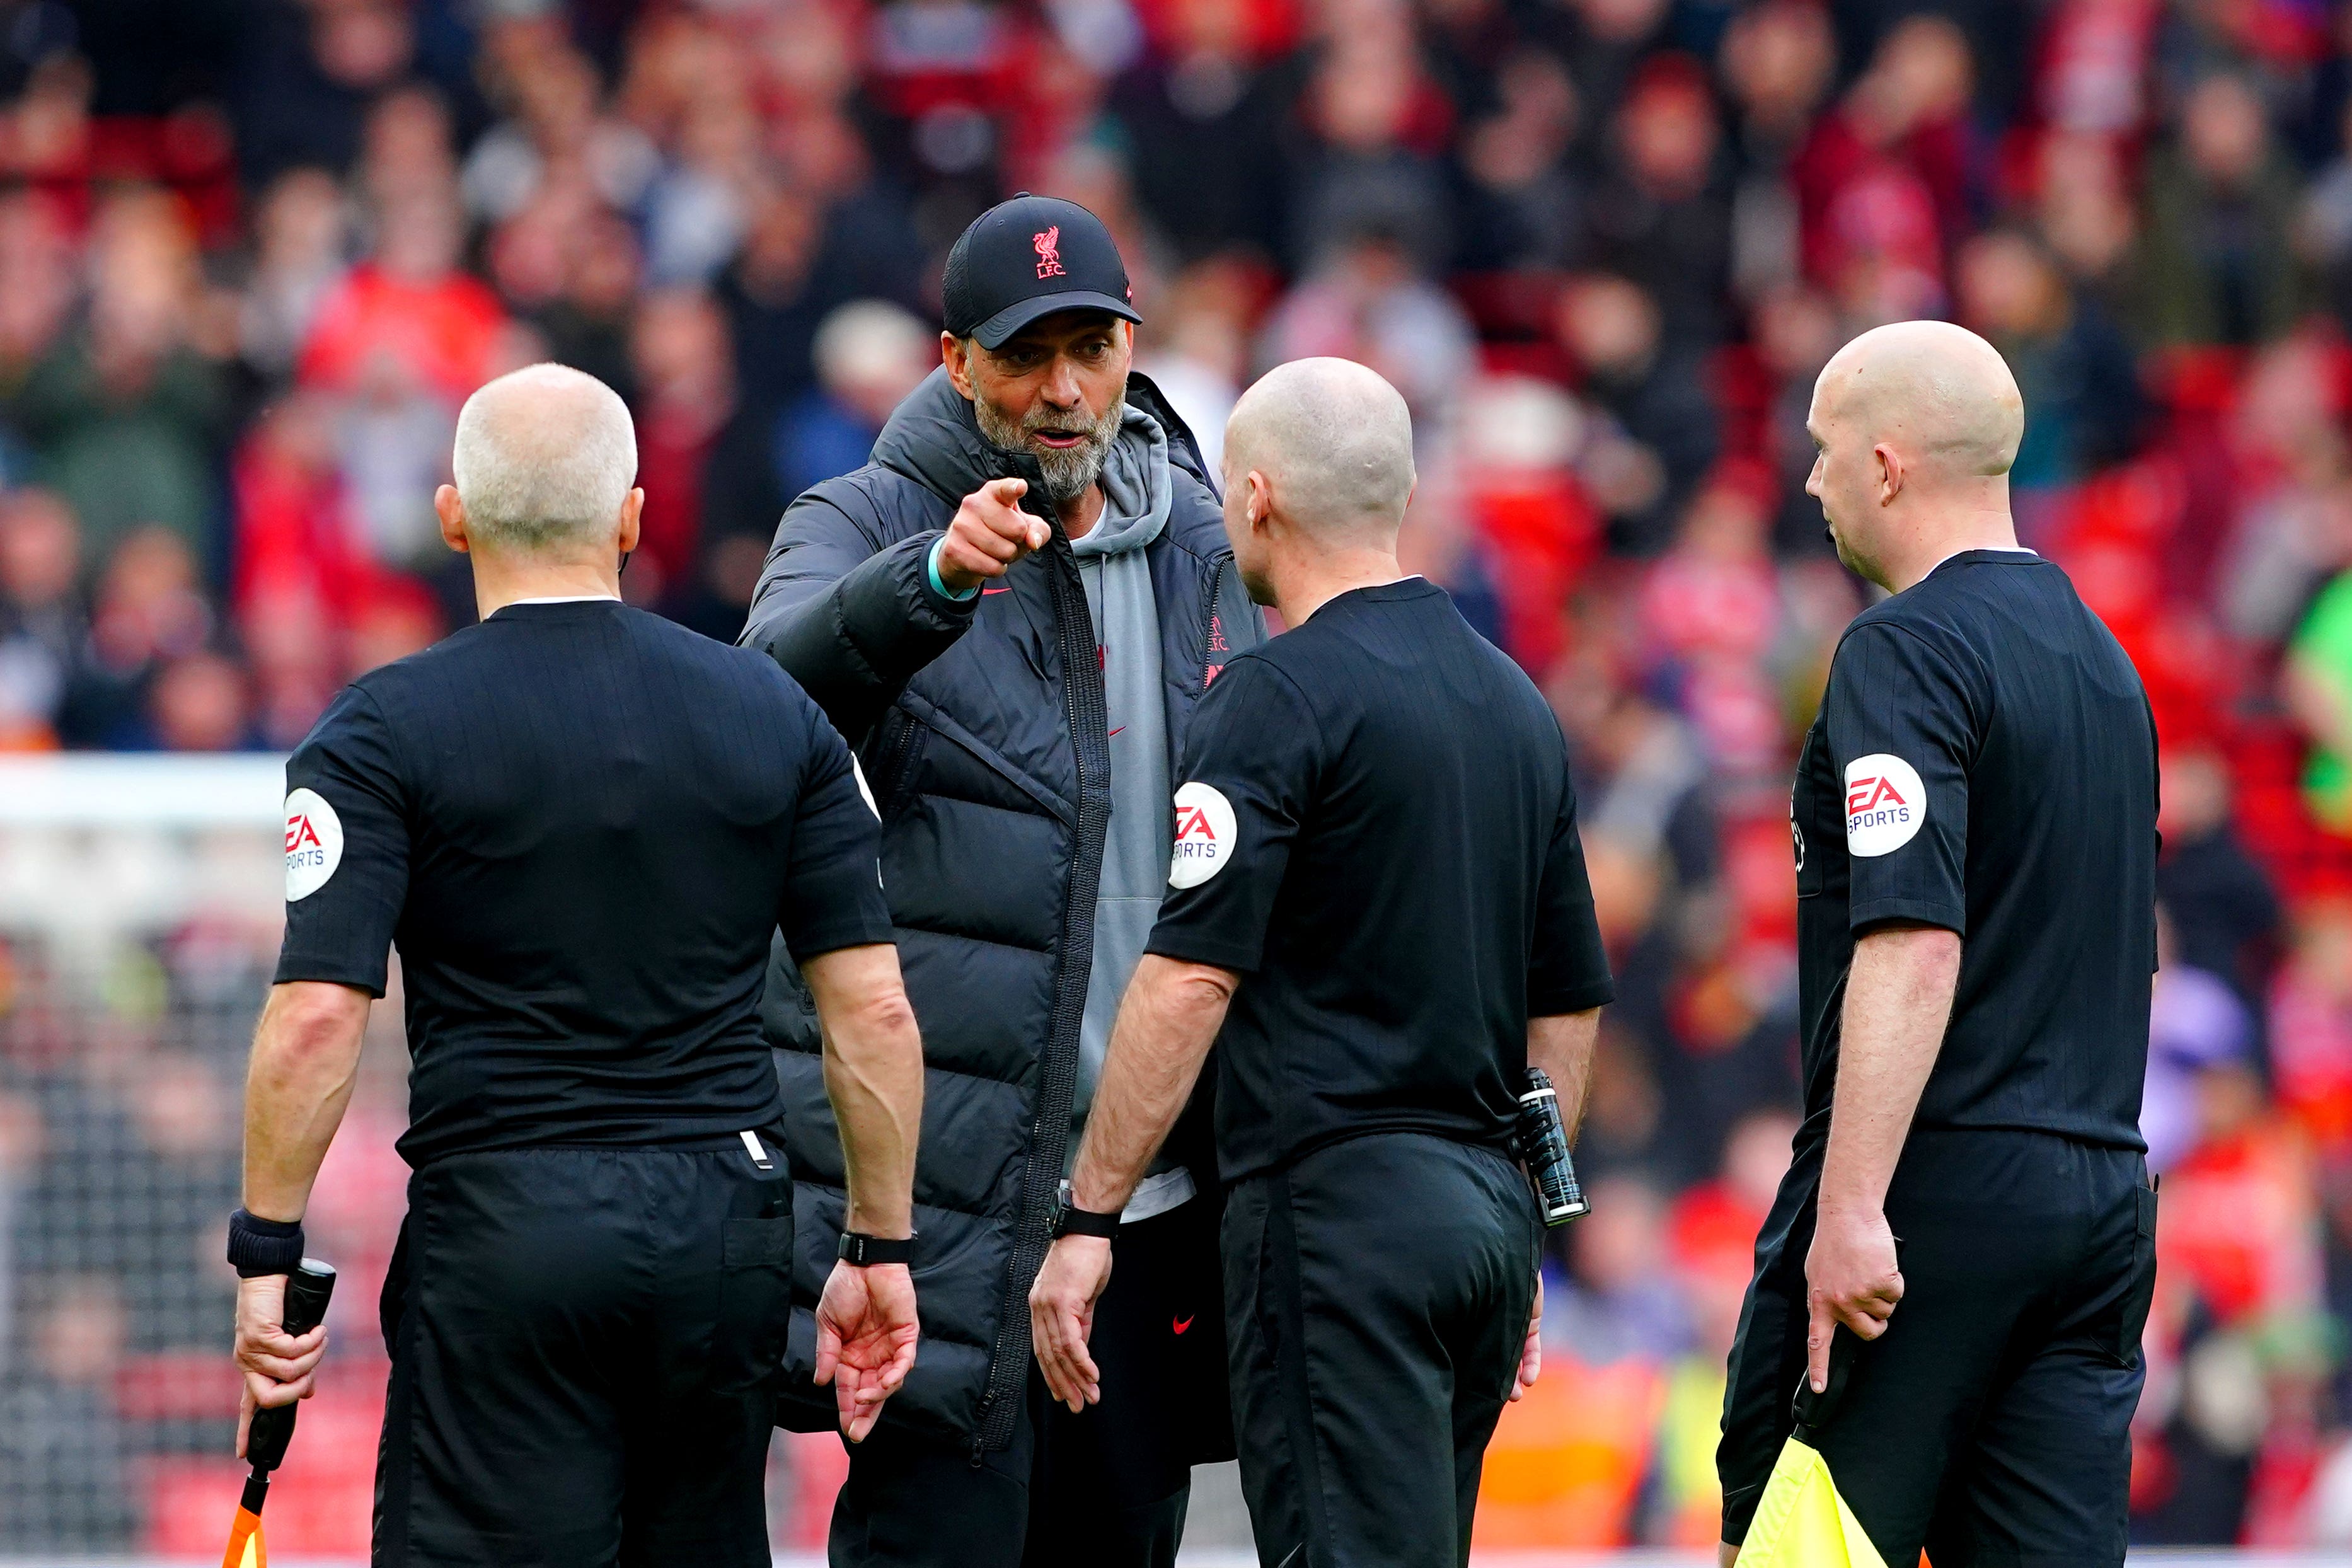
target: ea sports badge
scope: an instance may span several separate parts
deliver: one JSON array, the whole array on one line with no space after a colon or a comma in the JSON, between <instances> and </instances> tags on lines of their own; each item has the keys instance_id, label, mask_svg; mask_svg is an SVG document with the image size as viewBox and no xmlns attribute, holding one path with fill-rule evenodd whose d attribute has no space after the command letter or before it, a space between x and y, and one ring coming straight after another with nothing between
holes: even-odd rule
<instances>
[{"instance_id":1,"label":"ea sports badge","mask_svg":"<svg viewBox=\"0 0 2352 1568\"><path fill-rule=\"evenodd\" d=\"M289 902L298 901L319 890L332 876L340 864L345 839L338 815L326 799L309 788L299 788L288 795L285 804L285 897Z\"/></svg>"},{"instance_id":2,"label":"ea sports badge","mask_svg":"<svg viewBox=\"0 0 2352 1568\"><path fill-rule=\"evenodd\" d=\"M1217 788L1201 782L1187 782L1174 795L1174 823L1170 886L1181 889L1198 886L1220 871L1234 851L1236 819L1231 805Z\"/></svg>"},{"instance_id":3,"label":"ea sports badge","mask_svg":"<svg viewBox=\"0 0 2352 1568\"><path fill-rule=\"evenodd\" d=\"M1844 810L1849 853L1857 858L1874 858L1888 854L1912 840L1927 819L1928 803L1919 773L1906 761L1889 753L1873 753L1856 759L1846 766Z\"/></svg>"}]
</instances>

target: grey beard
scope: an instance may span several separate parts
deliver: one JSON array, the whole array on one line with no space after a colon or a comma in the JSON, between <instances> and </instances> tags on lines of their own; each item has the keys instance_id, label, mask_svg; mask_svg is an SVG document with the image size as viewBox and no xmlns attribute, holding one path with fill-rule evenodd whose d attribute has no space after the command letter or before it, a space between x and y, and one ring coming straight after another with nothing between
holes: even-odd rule
<instances>
[{"instance_id":1,"label":"grey beard","mask_svg":"<svg viewBox=\"0 0 2352 1568\"><path fill-rule=\"evenodd\" d=\"M1065 451L1031 447L1026 437L1030 430L1059 422L1050 414L1033 415L1030 422L1017 425L1003 419L984 401L974 399L975 419L984 437L1002 450L1028 455L1039 462L1045 495L1057 506L1073 502L1097 481L1124 418L1123 390L1087 433L1087 438L1077 447Z\"/></svg>"}]
</instances>

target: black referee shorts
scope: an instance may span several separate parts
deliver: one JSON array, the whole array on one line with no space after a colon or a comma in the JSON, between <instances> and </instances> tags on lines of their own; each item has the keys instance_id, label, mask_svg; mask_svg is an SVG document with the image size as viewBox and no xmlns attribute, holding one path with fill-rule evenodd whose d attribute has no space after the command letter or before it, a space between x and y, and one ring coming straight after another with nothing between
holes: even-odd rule
<instances>
[{"instance_id":1,"label":"black referee shorts","mask_svg":"<svg viewBox=\"0 0 2352 1568\"><path fill-rule=\"evenodd\" d=\"M378 1466L373 1563L379 1568L581 1568L608 1564L768 1568L763 1480L773 1405L767 1381L780 1363L787 1324L792 1227L789 1182L780 1157L761 1173L740 1142L712 1152L569 1148L455 1154L418 1170L382 1305L393 1369Z\"/></svg>"},{"instance_id":2,"label":"black referee shorts","mask_svg":"<svg viewBox=\"0 0 2352 1568\"><path fill-rule=\"evenodd\" d=\"M1812 1436L1838 1490L1888 1564L1916 1563L1923 1547L1937 1568L2094 1568L2125 1560L2131 1423L2144 1378L2138 1343L2154 1287L2155 1200L2140 1153L2030 1131L1914 1130L1890 1187L1885 1210L1897 1239L1906 1291L1884 1335L1851 1344L1852 1372L1838 1404ZM1759 1239L1758 1263L1731 1356L1718 1465L1725 1495L1724 1539L1743 1542L1775 1460L1792 1426L1791 1402L1807 1363L1806 1256L1813 1231L1821 1155L1817 1145L1791 1168Z\"/></svg>"},{"instance_id":3,"label":"black referee shorts","mask_svg":"<svg viewBox=\"0 0 2352 1568\"><path fill-rule=\"evenodd\" d=\"M1423 1568L1466 1562L1484 1452L1513 1384L1529 1320L1542 1228L1526 1174L1497 1153L1433 1136L1392 1132L1360 1137L1318 1149L1283 1169L1238 1183L1229 1194L1223 1230L1231 1379L1242 1479L1263 1568Z\"/></svg>"},{"instance_id":4,"label":"black referee shorts","mask_svg":"<svg viewBox=\"0 0 2352 1568\"><path fill-rule=\"evenodd\" d=\"M1120 1227L1111 1282L1097 1303L1089 1347L1102 1374L1103 1400L1076 1415L1052 1401L1033 1360L1022 1414L1007 1447L974 1461L970 1442L917 1431L886 1418L862 1444L849 1446L850 1473L835 1501L828 1547L831 1568L1173 1568L1188 1507L1192 1465L1229 1456L1231 1435L1217 1382L1224 1375L1224 1342L1215 1272L1217 1205L1204 1194L1161 1215Z\"/></svg>"}]
</instances>

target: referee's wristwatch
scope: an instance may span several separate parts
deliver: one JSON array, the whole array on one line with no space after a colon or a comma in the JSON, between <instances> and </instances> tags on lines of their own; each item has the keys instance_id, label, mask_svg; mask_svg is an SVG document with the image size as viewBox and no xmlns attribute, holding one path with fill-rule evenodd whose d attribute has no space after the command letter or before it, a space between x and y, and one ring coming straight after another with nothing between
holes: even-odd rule
<instances>
[{"instance_id":1,"label":"referee's wristwatch","mask_svg":"<svg viewBox=\"0 0 2352 1568\"><path fill-rule=\"evenodd\" d=\"M1073 1205L1071 1184L1066 1178L1060 1184L1055 1212L1050 1233L1052 1240L1074 1234L1108 1239L1115 1238L1121 1222L1121 1215L1117 1211L1106 1213L1084 1210Z\"/></svg>"},{"instance_id":2,"label":"referee's wristwatch","mask_svg":"<svg viewBox=\"0 0 2352 1568\"><path fill-rule=\"evenodd\" d=\"M913 1238L885 1238L852 1231L844 1231L838 1239L837 1258L855 1267L911 1263Z\"/></svg>"}]
</instances>

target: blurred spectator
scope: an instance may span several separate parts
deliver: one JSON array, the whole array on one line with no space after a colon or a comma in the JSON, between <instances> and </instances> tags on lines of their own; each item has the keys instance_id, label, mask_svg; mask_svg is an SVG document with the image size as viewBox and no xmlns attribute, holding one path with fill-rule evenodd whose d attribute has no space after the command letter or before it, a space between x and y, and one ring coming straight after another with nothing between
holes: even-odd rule
<instances>
[{"instance_id":1,"label":"blurred spectator","mask_svg":"<svg viewBox=\"0 0 2352 1568\"><path fill-rule=\"evenodd\" d=\"M2298 629L2289 649L2286 685L2290 704L2314 741L2305 780L2305 796L2315 818L2336 833L2352 835L2352 571L2346 571L2322 591Z\"/></svg>"},{"instance_id":2,"label":"blurred spectator","mask_svg":"<svg viewBox=\"0 0 2352 1568\"><path fill-rule=\"evenodd\" d=\"M206 647L215 625L213 612L202 594L195 560L181 536L162 528L139 530L122 542L100 579L91 611L89 698L77 718L85 741L113 746L138 747L146 732L142 714L149 687L162 667Z\"/></svg>"},{"instance_id":3,"label":"blurred spectator","mask_svg":"<svg viewBox=\"0 0 2352 1568\"><path fill-rule=\"evenodd\" d=\"M2153 983L2150 1052L2140 1123L2150 1168L2160 1173L2173 1167L2199 1140L2198 1076L2208 1068L2249 1060L2252 1022L2245 1005L2214 973L2183 960L2169 911L2159 909L2159 969Z\"/></svg>"},{"instance_id":4,"label":"blurred spectator","mask_svg":"<svg viewBox=\"0 0 2352 1568\"><path fill-rule=\"evenodd\" d=\"M2159 827L2164 849L2158 871L2158 894L2166 910L2174 951L2186 967L2221 978L2246 1005L2257 1005L2281 921L2280 904L2269 877L2245 848L2233 824L2231 783L2227 757L2210 748L2185 747L2168 751L2162 759Z\"/></svg>"},{"instance_id":5,"label":"blurred spectator","mask_svg":"<svg viewBox=\"0 0 2352 1568\"><path fill-rule=\"evenodd\" d=\"M1323 264L1334 242L1373 234L1425 269L1442 269L1453 262L1450 216L1438 154L1451 132L1452 109L1423 73L1411 13L1402 0L1349 0L1335 9L1286 139L1290 163L1286 258L1302 273Z\"/></svg>"},{"instance_id":6,"label":"blurred spectator","mask_svg":"<svg viewBox=\"0 0 2352 1568\"><path fill-rule=\"evenodd\" d=\"M0 751L45 750L59 744L61 722L84 658L89 628L79 591L79 531L70 510L55 492L27 489L0 500Z\"/></svg>"},{"instance_id":7,"label":"blurred spectator","mask_svg":"<svg viewBox=\"0 0 2352 1568\"><path fill-rule=\"evenodd\" d=\"M1612 128L1619 153L1583 208L1584 237L1580 260L1590 268L1647 279L1660 313L1660 342L1668 356L1703 353L1722 337L1729 279L1731 237L1730 191L1720 153L1720 132L1709 84L1699 67L1683 56L1654 57L1632 83Z\"/></svg>"},{"instance_id":8,"label":"blurred spectator","mask_svg":"<svg viewBox=\"0 0 2352 1568\"><path fill-rule=\"evenodd\" d=\"M1738 112L1732 130L1738 172L1732 206L1731 277L1739 296L1748 300L1797 282L1802 264L1800 214L1790 179L1792 163L1808 134L1812 115L1832 84L1837 64L1834 38L1822 8L1805 0L1773 0L1739 10L1725 31L1718 65Z\"/></svg>"},{"instance_id":9,"label":"blurred spectator","mask_svg":"<svg viewBox=\"0 0 2352 1568\"><path fill-rule=\"evenodd\" d=\"M709 298L699 290L674 289L649 296L639 311L633 340L633 360L640 395L636 412L640 484L648 493L638 557L624 586L632 596L656 605L693 580L704 538L741 531L771 532L785 504L771 454L771 425L739 397L726 321Z\"/></svg>"},{"instance_id":10,"label":"blurred spectator","mask_svg":"<svg viewBox=\"0 0 2352 1568\"><path fill-rule=\"evenodd\" d=\"M1666 1208L1655 1189L1633 1178L1607 1177L1591 1184L1591 1213L1571 1231L1572 1254L1568 1288L1547 1301L1543 1329L1547 1342L1569 1349L1583 1363L1601 1365L1629 1357L1657 1359L1676 1355L1685 1348L1694 1329L1688 1309L1665 1271Z\"/></svg>"},{"instance_id":11,"label":"blurred spectator","mask_svg":"<svg viewBox=\"0 0 2352 1568\"><path fill-rule=\"evenodd\" d=\"M2352 1154L2352 900L2338 898L2311 900L2295 919L2288 954L2272 988L2269 1015L2273 1075L2280 1102L2294 1116L2324 1155L2335 1159Z\"/></svg>"},{"instance_id":12,"label":"blurred spectator","mask_svg":"<svg viewBox=\"0 0 2352 1568\"><path fill-rule=\"evenodd\" d=\"M1601 485L1602 502L1612 514L1610 540L1620 549L1634 554L1653 554L1665 544L1685 504L1719 450L1717 417L1704 372L1695 353L1665 341L1661 312L1650 292L1624 277L1595 273L1572 280L1562 295L1558 315L1558 333L1584 377L1584 391L1636 447L1635 461L1620 483Z\"/></svg>"},{"instance_id":13,"label":"blurred spectator","mask_svg":"<svg viewBox=\"0 0 2352 1568\"><path fill-rule=\"evenodd\" d=\"M240 339L245 360L265 377L281 379L291 371L319 309L347 267L347 224L343 191L331 175L318 168L297 168L279 177L268 189L256 216L255 268L244 294Z\"/></svg>"},{"instance_id":14,"label":"blurred spectator","mask_svg":"<svg viewBox=\"0 0 2352 1568\"><path fill-rule=\"evenodd\" d=\"M1851 314L1866 323L1941 313L1946 253L1969 221L1976 198L1976 156L1966 115L1975 67L1959 27L1945 17L1918 14L1889 29L1865 69L1836 105L1819 119L1792 168L1802 227L1802 250L1809 277L1832 291Z\"/></svg>"},{"instance_id":15,"label":"blurred spectator","mask_svg":"<svg viewBox=\"0 0 2352 1568\"><path fill-rule=\"evenodd\" d=\"M170 196L140 190L117 196L102 211L91 245L89 308L85 321L60 339L16 391L9 412L36 452L37 473L68 500L84 531L86 564L95 567L134 528L155 523L173 530L208 561L216 548L214 455L227 410L217 366L190 345L186 332L197 277L194 247Z\"/></svg>"},{"instance_id":16,"label":"blurred spectator","mask_svg":"<svg viewBox=\"0 0 2352 1568\"><path fill-rule=\"evenodd\" d=\"M1541 268L1568 256L1577 241L1584 199L1564 157L1577 126L1579 105L1570 77L1553 57L1530 50L1516 54L1499 71L1496 90L1499 102L1494 111L1465 130L1459 149L1463 189L1456 262L1467 270Z\"/></svg>"},{"instance_id":17,"label":"blurred spectator","mask_svg":"<svg viewBox=\"0 0 2352 1568\"><path fill-rule=\"evenodd\" d=\"M1960 319L1995 344L2009 362L2031 413L2011 478L2012 496L2039 510L2058 489L2130 455L2137 444L2143 410L2136 364L2129 344L2093 300L2077 299L2065 278L2036 239L2019 230L1995 230L1970 240L1961 249L1955 267ZM2020 520L2030 534L2036 520Z\"/></svg>"},{"instance_id":18,"label":"blurred spectator","mask_svg":"<svg viewBox=\"0 0 2352 1568\"><path fill-rule=\"evenodd\" d=\"M158 670L148 689L143 721L117 742L127 749L203 752L246 749L254 744L250 696L244 669L223 654L200 650L176 658Z\"/></svg>"},{"instance_id":19,"label":"blurred spectator","mask_svg":"<svg viewBox=\"0 0 2352 1568\"><path fill-rule=\"evenodd\" d=\"M814 484L864 466L888 416L939 363L938 337L904 310L883 301L861 301L835 309L819 327L813 348L819 385L787 410L776 425L774 462L782 497L795 497Z\"/></svg>"},{"instance_id":20,"label":"blurred spectator","mask_svg":"<svg viewBox=\"0 0 2352 1568\"><path fill-rule=\"evenodd\" d=\"M132 1545L138 1520L123 1428L114 1410L111 1384L131 1330L121 1298L113 1282L98 1274L51 1277L29 1293L27 1375L12 1375L0 1397L0 1453L14 1493L38 1505L11 1514L6 1530L13 1551L125 1551Z\"/></svg>"},{"instance_id":21,"label":"blurred spectator","mask_svg":"<svg viewBox=\"0 0 2352 1568\"><path fill-rule=\"evenodd\" d=\"M379 355L394 363L410 385L457 402L490 377L506 313L491 289L457 268L464 237L453 195L414 195L378 215L376 243L371 258L352 269L319 305L299 358L299 376L308 384L349 391L370 378Z\"/></svg>"},{"instance_id":22,"label":"blurred spectator","mask_svg":"<svg viewBox=\"0 0 2352 1568\"><path fill-rule=\"evenodd\" d=\"M1265 366L1301 357L1327 355L1355 359L1381 372L1402 394L1423 426L1415 433L1417 441L1426 435L1426 423L1443 419L1475 364L1475 340L1460 306L1422 275L1408 247L1385 229L1363 229L1330 248L1324 263L1302 280L1275 309L1264 331L1257 358Z\"/></svg>"},{"instance_id":23,"label":"blurred spectator","mask_svg":"<svg viewBox=\"0 0 2352 1568\"><path fill-rule=\"evenodd\" d=\"M1183 258L1190 261L1240 244L1272 254L1285 237L1274 227L1281 209L1277 166L1265 154L1279 131L1285 84L1257 58L1262 12L1245 0L1176 0L1163 14L1167 37L1152 55L1116 86L1110 109L1130 148L1137 194L1158 217ZM1223 172L1216 180L1200 177L1205 168Z\"/></svg>"},{"instance_id":24,"label":"blurred spectator","mask_svg":"<svg viewBox=\"0 0 2352 1568\"><path fill-rule=\"evenodd\" d=\"M2148 216L2138 261L2138 329L2149 341L2170 344L2252 344L2276 338L2290 325L2297 300L2291 236L2294 199L2293 183L2272 146L2263 107L2252 86L2239 75L2217 72L2196 84L2183 107L2177 145L2150 158L2147 195Z\"/></svg>"}]
</instances>

